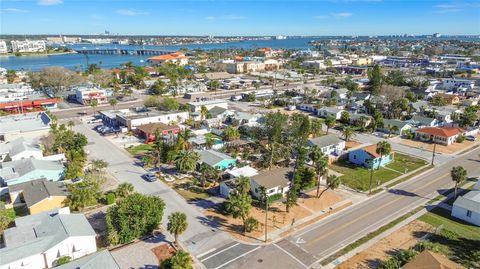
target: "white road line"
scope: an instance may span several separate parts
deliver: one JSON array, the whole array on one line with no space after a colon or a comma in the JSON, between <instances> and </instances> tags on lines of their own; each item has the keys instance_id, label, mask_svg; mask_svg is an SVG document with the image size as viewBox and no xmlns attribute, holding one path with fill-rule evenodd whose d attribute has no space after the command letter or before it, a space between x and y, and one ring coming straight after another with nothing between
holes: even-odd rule
<instances>
[{"instance_id":1,"label":"white road line","mask_svg":"<svg viewBox=\"0 0 480 269\"><path fill-rule=\"evenodd\" d=\"M199 259L204 256L216 250L216 248L213 248L205 252L198 255L197 256L198 260Z\"/></svg>"},{"instance_id":2,"label":"white road line","mask_svg":"<svg viewBox=\"0 0 480 269\"><path fill-rule=\"evenodd\" d=\"M307 266L301 261L294 256L290 253L282 248L276 244L274 244L275 246L288 255L296 261L302 265L306 268L308 268L308 266Z\"/></svg>"},{"instance_id":3,"label":"white road line","mask_svg":"<svg viewBox=\"0 0 480 269\"><path fill-rule=\"evenodd\" d=\"M238 245L241 243L237 243L220 251L215 253L216 254L211 255L206 258L202 259L201 262L204 262L206 260L210 259L210 258L219 254Z\"/></svg>"},{"instance_id":4,"label":"white road line","mask_svg":"<svg viewBox=\"0 0 480 269\"><path fill-rule=\"evenodd\" d=\"M247 255L252 252L256 251L258 249L262 247L260 246L259 246L255 248L231 260L226 262L223 264L213 269L217 269L221 268L226 265L238 259Z\"/></svg>"}]
</instances>

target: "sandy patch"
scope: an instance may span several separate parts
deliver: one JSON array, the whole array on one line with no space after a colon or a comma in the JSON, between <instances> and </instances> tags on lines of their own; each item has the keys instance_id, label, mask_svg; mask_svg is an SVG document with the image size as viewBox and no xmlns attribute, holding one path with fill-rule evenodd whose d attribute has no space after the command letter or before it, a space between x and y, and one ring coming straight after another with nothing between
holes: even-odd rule
<instances>
[{"instance_id":1,"label":"sandy patch","mask_svg":"<svg viewBox=\"0 0 480 269\"><path fill-rule=\"evenodd\" d=\"M414 220L408 224L387 237L382 239L369 248L357 254L337 267L335 268L344 269L350 269L354 268L358 269L362 268L374 268L378 267L378 262L387 258L392 251L403 249L407 249L415 245L420 239L424 235L428 232L432 232L436 228L428 224L418 220Z\"/></svg>"}]
</instances>

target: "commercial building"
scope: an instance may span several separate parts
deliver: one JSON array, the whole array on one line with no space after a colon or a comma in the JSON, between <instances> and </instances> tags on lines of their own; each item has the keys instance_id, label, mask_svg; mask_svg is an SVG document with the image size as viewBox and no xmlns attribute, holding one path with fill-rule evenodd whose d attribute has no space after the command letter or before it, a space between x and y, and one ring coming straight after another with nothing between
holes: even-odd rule
<instances>
[{"instance_id":1,"label":"commercial building","mask_svg":"<svg viewBox=\"0 0 480 269\"><path fill-rule=\"evenodd\" d=\"M153 123L162 123L168 125L173 123L178 124L183 123L189 117L189 113L185 111L161 111L143 108L139 108L135 109L109 110L99 112L100 116L106 124L113 126L122 126L128 128L129 131L138 127L138 126Z\"/></svg>"},{"instance_id":2,"label":"commercial building","mask_svg":"<svg viewBox=\"0 0 480 269\"><path fill-rule=\"evenodd\" d=\"M164 55L155 56L148 59L148 63L149 62L153 65L160 66L167 63L177 64L178 65L183 66L188 64L188 58L184 55L186 54L179 52L175 52L177 53L173 53Z\"/></svg>"},{"instance_id":3,"label":"commercial building","mask_svg":"<svg viewBox=\"0 0 480 269\"><path fill-rule=\"evenodd\" d=\"M47 135L49 133L51 120L47 114L43 112L33 112L31 113L23 114L6 116L0 117L0 142L6 142L11 141L21 136L27 139L32 138L36 138Z\"/></svg>"},{"instance_id":4,"label":"commercial building","mask_svg":"<svg viewBox=\"0 0 480 269\"><path fill-rule=\"evenodd\" d=\"M8 53L8 50L6 42L4 40L0 40L0 54L4 54Z\"/></svg>"},{"instance_id":5,"label":"commercial building","mask_svg":"<svg viewBox=\"0 0 480 269\"><path fill-rule=\"evenodd\" d=\"M12 40L11 43L12 51L15 52L42 52L46 51L46 42L42 40L25 40L21 41L17 40Z\"/></svg>"},{"instance_id":6,"label":"commercial building","mask_svg":"<svg viewBox=\"0 0 480 269\"><path fill-rule=\"evenodd\" d=\"M96 234L83 214L70 214L69 208L63 208L53 212L45 212L15 219L15 227L4 230L5 247L0 249L0 269L22 268L37 269L50 268L56 265L56 262L59 258L67 256L73 259L81 258L96 251Z\"/></svg>"},{"instance_id":7,"label":"commercial building","mask_svg":"<svg viewBox=\"0 0 480 269\"><path fill-rule=\"evenodd\" d=\"M104 89L99 88L91 86L83 86L75 89L75 92L76 100L80 103L84 105L90 105L91 101L95 98L99 104L107 103L108 102L108 98L107 91Z\"/></svg>"}]
</instances>

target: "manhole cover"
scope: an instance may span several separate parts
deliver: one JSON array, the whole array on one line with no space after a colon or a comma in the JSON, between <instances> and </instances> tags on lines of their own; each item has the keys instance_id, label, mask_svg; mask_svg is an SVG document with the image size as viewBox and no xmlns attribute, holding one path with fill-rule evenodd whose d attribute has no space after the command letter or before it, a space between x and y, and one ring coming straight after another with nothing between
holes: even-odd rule
<instances>
[{"instance_id":1,"label":"manhole cover","mask_svg":"<svg viewBox=\"0 0 480 269\"><path fill-rule=\"evenodd\" d=\"M262 263L263 261L263 259L258 259L257 261L258 263Z\"/></svg>"}]
</instances>

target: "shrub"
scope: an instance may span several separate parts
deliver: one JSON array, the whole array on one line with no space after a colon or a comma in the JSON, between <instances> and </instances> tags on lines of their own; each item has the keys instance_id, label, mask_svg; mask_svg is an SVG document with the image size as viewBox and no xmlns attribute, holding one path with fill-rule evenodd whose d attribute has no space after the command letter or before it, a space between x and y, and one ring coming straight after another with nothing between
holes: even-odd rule
<instances>
[{"instance_id":1,"label":"shrub","mask_svg":"<svg viewBox=\"0 0 480 269\"><path fill-rule=\"evenodd\" d=\"M55 266L59 266L67 263L71 261L71 257L69 256L65 256L58 258L55 262Z\"/></svg>"},{"instance_id":2,"label":"shrub","mask_svg":"<svg viewBox=\"0 0 480 269\"><path fill-rule=\"evenodd\" d=\"M248 217L245 222L245 228L246 232L250 232L258 228L259 224L258 220L252 217Z\"/></svg>"},{"instance_id":3,"label":"shrub","mask_svg":"<svg viewBox=\"0 0 480 269\"><path fill-rule=\"evenodd\" d=\"M381 265L378 267L381 269L396 269L400 268L401 265L399 260L395 257L391 257L391 258L385 261L382 261Z\"/></svg>"},{"instance_id":4,"label":"shrub","mask_svg":"<svg viewBox=\"0 0 480 269\"><path fill-rule=\"evenodd\" d=\"M457 143L461 143L465 141L466 137L465 139L465 136L461 135L457 137L456 141Z\"/></svg>"},{"instance_id":5,"label":"shrub","mask_svg":"<svg viewBox=\"0 0 480 269\"><path fill-rule=\"evenodd\" d=\"M114 193L112 192L111 192L106 195L106 199L107 205L111 205L111 204L115 203L116 197Z\"/></svg>"},{"instance_id":6,"label":"shrub","mask_svg":"<svg viewBox=\"0 0 480 269\"><path fill-rule=\"evenodd\" d=\"M274 194L268 197L268 203L270 204L283 198L283 195L281 193L278 193Z\"/></svg>"}]
</instances>

